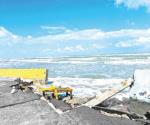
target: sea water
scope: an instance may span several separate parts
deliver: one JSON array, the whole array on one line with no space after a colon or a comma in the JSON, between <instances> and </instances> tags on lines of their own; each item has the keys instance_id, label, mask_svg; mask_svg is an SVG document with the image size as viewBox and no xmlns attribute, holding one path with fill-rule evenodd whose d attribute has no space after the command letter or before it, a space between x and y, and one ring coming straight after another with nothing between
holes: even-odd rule
<instances>
[{"instance_id":1,"label":"sea water","mask_svg":"<svg viewBox=\"0 0 150 125\"><path fill-rule=\"evenodd\" d=\"M135 70L138 69L150 69L150 54L111 54L109 55L88 56L56 57L48 57L32 58L28 58L6 59L0 59L0 68L47 68L49 71L49 81L53 81L55 85L60 86L69 86L73 88L74 89L74 93L72 93L76 96L93 96L104 91L113 87L117 87L120 83L121 82L128 78L133 76ZM124 94L125 97L128 94ZM118 97L119 99L119 94Z\"/></svg>"}]
</instances>

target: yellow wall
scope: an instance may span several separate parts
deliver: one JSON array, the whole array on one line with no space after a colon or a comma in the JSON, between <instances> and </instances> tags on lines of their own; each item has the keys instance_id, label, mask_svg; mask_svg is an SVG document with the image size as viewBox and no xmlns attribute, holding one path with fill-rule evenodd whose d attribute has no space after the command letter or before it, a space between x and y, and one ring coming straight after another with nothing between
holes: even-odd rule
<instances>
[{"instance_id":1,"label":"yellow wall","mask_svg":"<svg viewBox=\"0 0 150 125\"><path fill-rule=\"evenodd\" d=\"M47 69L0 69L0 77L4 77L15 78L19 78L17 77L24 79L39 80L46 81L47 79Z\"/></svg>"}]
</instances>

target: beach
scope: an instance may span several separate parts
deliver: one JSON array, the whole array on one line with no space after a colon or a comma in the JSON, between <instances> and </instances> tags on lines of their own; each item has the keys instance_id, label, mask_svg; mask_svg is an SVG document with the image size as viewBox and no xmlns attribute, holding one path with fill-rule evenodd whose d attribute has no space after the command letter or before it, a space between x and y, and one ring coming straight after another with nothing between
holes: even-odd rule
<instances>
[{"instance_id":1,"label":"beach","mask_svg":"<svg viewBox=\"0 0 150 125\"><path fill-rule=\"evenodd\" d=\"M113 124L118 125L142 125L150 121L148 121L136 120L132 120L127 116L136 117L138 116L133 114L137 114L143 118L143 116L146 112L150 110L149 103L144 103L136 101L130 99L130 88L125 89L108 100L102 103L101 108L97 107L93 109L86 106L81 106L81 104L87 102L91 98L98 94L102 94L104 92L113 88L118 88L122 82L128 79L133 77L134 71L137 69L141 69L150 68L149 63L150 55L148 54L140 55L104 55L88 57L64 57L56 58L58 57L33 58L11 59L0 59L1 68L48 68L48 84L52 83L56 86L67 87L71 87L73 90L73 98L80 98L81 103L77 107L71 108L61 101L52 101L51 103L55 105L59 109L65 112L60 115L45 101L40 99L42 97L32 92L26 93L27 92L18 91L17 93L11 94L11 90L10 85L15 84L14 79L1 79L0 84L0 114L0 121L5 125L17 125L35 124L39 125L43 124L62 125L66 124L75 125L79 124L80 125L84 124L91 125L109 125ZM119 115L115 113L119 110Z\"/></svg>"},{"instance_id":2,"label":"beach","mask_svg":"<svg viewBox=\"0 0 150 125\"><path fill-rule=\"evenodd\" d=\"M150 0L0 0L0 125L150 125Z\"/></svg>"}]
</instances>

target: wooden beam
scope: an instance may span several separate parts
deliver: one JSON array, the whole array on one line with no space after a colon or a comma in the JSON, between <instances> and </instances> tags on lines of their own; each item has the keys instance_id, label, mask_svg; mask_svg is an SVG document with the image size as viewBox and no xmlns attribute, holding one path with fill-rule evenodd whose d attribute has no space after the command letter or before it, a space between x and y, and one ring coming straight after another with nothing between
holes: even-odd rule
<instances>
[{"instance_id":1,"label":"wooden beam","mask_svg":"<svg viewBox=\"0 0 150 125\"><path fill-rule=\"evenodd\" d=\"M87 106L90 107L90 108L97 105L110 98L118 93L122 91L130 86L132 86L130 85L134 82L132 81L134 80L130 79L125 81L120 84L121 86L118 88L113 88L109 90L108 90L101 94L96 96L96 97L83 105Z\"/></svg>"}]
</instances>

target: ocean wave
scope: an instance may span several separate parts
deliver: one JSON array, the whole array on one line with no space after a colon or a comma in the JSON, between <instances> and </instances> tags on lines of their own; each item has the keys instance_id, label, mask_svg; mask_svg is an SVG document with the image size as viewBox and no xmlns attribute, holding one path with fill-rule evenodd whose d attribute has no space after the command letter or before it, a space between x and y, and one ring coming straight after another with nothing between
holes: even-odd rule
<instances>
[{"instance_id":1,"label":"ocean wave","mask_svg":"<svg viewBox=\"0 0 150 125\"><path fill-rule=\"evenodd\" d=\"M91 64L95 64L98 62L94 61L87 61L83 60L85 61L77 60L68 60L64 61L66 60L63 60L59 61L61 60L49 59L20 59L22 60L19 59L17 60L9 60L9 62L14 62L29 63L44 63L59 64L69 64L67 63L72 64L89 64L87 63Z\"/></svg>"},{"instance_id":2,"label":"ocean wave","mask_svg":"<svg viewBox=\"0 0 150 125\"><path fill-rule=\"evenodd\" d=\"M117 65L137 65L141 64L142 65L147 64L145 65L150 64L150 59L138 60L134 59L136 60L122 60L112 61L108 61L104 62L104 64L108 64Z\"/></svg>"},{"instance_id":3,"label":"ocean wave","mask_svg":"<svg viewBox=\"0 0 150 125\"><path fill-rule=\"evenodd\" d=\"M9 60L4 59L4 60L0 58L0 62L4 62L8 61L14 63L14 62L27 63L36 63L59 64L98 64L96 63L103 64L109 64L118 65L122 64L126 65L143 64L149 64L150 62L150 55L146 54L145 55L131 54L129 54L124 55L103 55L99 56L79 57L52 57L30 58L13 59L9 59Z\"/></svg>"},{"instance_id":4,"label":"ocean wave","mask_svg":"<svg viewBox=\"0 0 150 125\"><path fill-rule=\"evenodd\" d=\"M78 58L68 58L68 61L96 61L98 59L95 57L82 57Z\"/></svg>"},{"instance_id":5,"label":"ocean wave","mask_svg":"<svg viewBox=\"0 0 150 125\"><path fill-rule=\"evenodd\" d=\"M53 81L54 85L57 86L67 87L68 86L73 88L73 92L74 96L86 97L90 97L94 96L98 93L103 92L111 88L120 86L120 83L125 80L123 79L98 79L82 78L75 78L61 77L58 77L54 78L48 78L49 81Z\"/></svg>"}]
</instances>

